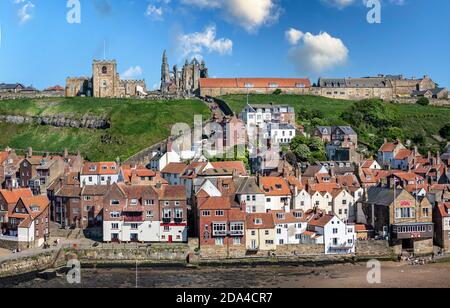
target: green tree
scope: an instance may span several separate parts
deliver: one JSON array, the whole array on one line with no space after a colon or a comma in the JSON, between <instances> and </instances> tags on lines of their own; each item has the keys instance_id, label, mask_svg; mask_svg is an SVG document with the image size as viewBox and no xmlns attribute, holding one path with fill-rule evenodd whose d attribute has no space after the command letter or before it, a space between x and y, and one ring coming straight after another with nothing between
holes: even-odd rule
<instances>
[{"instance_id":1,"label":"green tree","mask_svg":"<svg viewBox=\"0 0 450 308\"><path fill-rule=\"evenodd\" d=\"M309 160L311 153L311 152L309 148L306 144L301 144L296 147L296 148L292 150L293 152L296 156L299 161L305 162Z\"/></svg>"},{"instance_id":2,"label":"green tree","mask_svg":"<svg viewBox=\"0 0 450 308\"><path fill-rule=\"evenodd\" d=\"M446 124L445 126L440 129L439 133L441 137L447 140L450 140L450 124Z\"/></svg>"},{"instance_id":3,"label":"green tree","mask_svg":"<svg viewBox=\"0 0 450 308\"><path fill-rule=\"evenodd\" d=\"M273 93L273 95L281 95L282 94L282 90L280 89L276 89Z\"/></svg>"}]
</instances>

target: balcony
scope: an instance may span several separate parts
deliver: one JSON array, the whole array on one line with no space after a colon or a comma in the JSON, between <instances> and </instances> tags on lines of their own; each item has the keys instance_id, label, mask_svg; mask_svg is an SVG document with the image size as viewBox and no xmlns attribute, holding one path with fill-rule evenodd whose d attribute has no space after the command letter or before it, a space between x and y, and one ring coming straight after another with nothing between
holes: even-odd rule
<instances>
[{"instance_id":1,"label":"balcony","mask_svg":"<svg viewBox=\"0 0 450 308\"><path fill-rule=\"evenodd\" d=\"M176 224L180 224L184 222L184 219L182 218L175 218L174 221Z\"/></svg>"},{"instance_id":2,"label":"balcony","mask_svg":"<svg viewBox=\"0 0 450 308\"><path fill-rule=\"evenodd\" d=\"M228 232L225 230L214 230L213 232L213 236L218 237L223 237L227 236Z\"/></svg>"},{"instance_id":3,"label":"balcony","mask_svg":"<svg viewBox=\"0 0 450 308\"><path fill-rule=\"evenodd\" d=\"M232 230L229 232L230 236L244 236L244 231L242 230Z\"/></svg>"},{"instance_id":4,"label":"balcony","mask_svg":"<svg viewBox=\"0 0 450 308\"><path fill-rule=\"evenodd\" d=\"M138 215L134 216L123 216L124 223L125 222L143 222L144 220L143 216L141 215Z\"/></svg>"},{"instance_id":5,"label":"balcony","mask_svg":"<svg viewBox=\"0 0 450 308\"><path fill-rule=\"evenodd\" d=\"M171 217L169 218L162 218L163 225L164 224L170 224L172 222L172 218Z\"/></svg>"}]
</instances>

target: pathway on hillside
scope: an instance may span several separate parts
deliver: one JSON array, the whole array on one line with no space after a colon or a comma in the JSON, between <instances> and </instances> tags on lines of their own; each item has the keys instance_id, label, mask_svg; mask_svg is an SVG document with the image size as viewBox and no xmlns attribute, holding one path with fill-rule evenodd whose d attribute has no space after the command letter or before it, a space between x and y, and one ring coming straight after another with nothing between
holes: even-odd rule
<instances>
[{"instance_id":1,"label":"pathway on hillside","mask_svg":"<svg viewBox=\"0 0 450 308\"><path fill-rule=\"evenodd\" d=\"M165 151L167 143L171 137L169 137L161 141L146 148L131 157L124 162L124 164L133 164L142 165L146 166L150 161L154 152ZM231 110L225 102L211 97L211 101L204 99L201 100L207 105L211 112L211 118L204 122L203 124L209 123L215 121L221 122L225 116L230 116L232 114ZM173 140L175 141L178 137ZM193 131L190 132L193 133Z\"/></svg>"}]
</instances>

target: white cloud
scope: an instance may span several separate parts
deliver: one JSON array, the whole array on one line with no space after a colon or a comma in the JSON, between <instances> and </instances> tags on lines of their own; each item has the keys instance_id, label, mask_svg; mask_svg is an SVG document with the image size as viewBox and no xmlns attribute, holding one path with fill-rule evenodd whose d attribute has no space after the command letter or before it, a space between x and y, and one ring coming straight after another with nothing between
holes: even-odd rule
<instances>
[{"instance_id":1,"label":"white cloud","mask_svg":"<svg viewBox=\"0 0 450 308\"><path fill-rule=\"evenodd\" d=\"M233 23L237 23L242 27L249 32L256 32L261 26L270 24L277 21L281 12L281 10L277 3L277 0L180 0L183 4L196 6L200 8L213 9L220 9L227 20Z\"/></svg>"},{"instance_id":2,"label":"white cloud","mask_svg":"<svg viewBox=\"0 0 450 308\"><path fill-rule=\"evenodd\" d=\"M303 36L304 34L303 32L293 28L291 28L285 32L286 39L288 40L291 45L297 45L297 44Z\"/></svg>"},{"instance_id":3,"label":"white cloud","mask_svg":"<svg viewBox=\"0 0 450 308\"><path fill-rule=\"evenodd\" d=\"M141 78L141 77L143 73L143 69L139 66L136 66L128 68L124 73L123 73L121 77L126 80L135 80Z\"/></svg>"},{"instance_id":4,"label":"white cloud","mask_svg":"<svg viewBox=\"0 0 450 308\"><path fill-rule=\"evenodd\" d=\"M289 52L289 58L299 72L318 73L326 71L340 65L345 64L348 58L349 51L341 39L333 37L326 32L322 32L317 35L314 35L308 32L302 35L298 41L299 44L292 48Z\"/></svg>"},{"instance_id":5,"label":"white cloud","mask_svg":"<svg viewBox=\"0 0 450 308\"><path fill-rule=\"evenodd\" d=\"M21 6L17 11L17 15L21 24L23 24L31 20L33 16L32 15L32 10L33 10L35 6L31 1L19 0L14 0L14 3L19 5Z\"/></svg>"},{"instance_id":6,"label":"white cloud","mask_svg":"<svg viewBox=\"0 0 450 308\"><path fill-rule=\"evenodd\" d=\"M179 52L182 57L197 56L195 57L201 58L201 56L205 51L209 53L216 52L222 55L232 54L233 43L230 39L224 38L216 39L216 26L210 26L206 28L204 32L196 32L188 34L182 34L177 37L177 44Z\"/></svg>"}]
</instances>

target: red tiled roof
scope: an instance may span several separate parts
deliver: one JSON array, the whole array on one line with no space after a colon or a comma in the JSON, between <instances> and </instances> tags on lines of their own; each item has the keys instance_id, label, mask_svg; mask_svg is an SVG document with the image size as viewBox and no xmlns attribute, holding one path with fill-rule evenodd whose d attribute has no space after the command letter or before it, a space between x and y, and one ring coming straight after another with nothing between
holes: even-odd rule
<instances>
[{"instance_id":1,"label":"red tiled roof","mask_svg":"<svg viewBox=\"0 0 450 308\"><path fill-rule=\"evenodd\" d=\"M261 177L260 180L260 185L266 196L286 196L291 195L291 191L290 191L289 187L282 177Z\"/></svg>"},{"instance_id":2,"label":"red tiled roof","mask_svg":"<svg viewBox=\"0 0 450 308\"><path fill-rule=\"evenodd\" d=\"M270 213L253 213L251 214L247 214L246 221L246 225L247 229L274 229L275 225L272 214ZM255 223L258 218L261 222L261 224L257 224Z\"/></svg>"},{"instance_id":3,"label":"red tiled roof","mask_svg":"<svg viewBox=\"0 0 450 308\"><path fill-rule=\"evenodd\" d=\"M273 219L275 224L281 224L294 223L303 222L303 214L302 217L295 217L293 212L285 213L287 212L281 211L270 211L271 215L272 213ZM281 215L285 218L279 218L280 216Z\"/></svg>"},{"instance_id":4,"label":"red tiled roof","mask_svg":"<svg viewBox=\"0 0 450 308\"><path fill-rule=\"evenodd\" d=\"M413 152L411 150L407 149L402 149L400 150L399 150L395 157L396 160L403 160L411 156Z\"/></svg>"},{"instance_id":5,"label":"red tiled roof","mask_svg":"<svg viewBox=\"0 0 450 308\"><path fill-rule=\"evenodd\" d=\"M16 204L22 196L23 197L32 197L33 195L32 191L28 188L18 188L20 189L8 190L0 190L0 193L8 204Z\"/></svg>"},{"instance_id":6,"label":"red tiled roof","mask_svg":"<svg viewBox=\"0 0 450 308\"><path fill-rule=\"evenodd\" d=\"M323 227L329 223L334 217L333 215L326 214L324 215L316 215L310 220L308 224L311 226L322 227Z\"/></svg>"},{"instance_id":7,"label":"red tiled roof","mask_svg":"<svg viewBox=\"0 0 450 308\"><path fill-rule=\"evenodd\" d=\"M395 142L386 142L388 143L384 143L381 147L379 151L382 152L393 152L396 147L399 144Z\"/></svg>"},{"instance_id":8,"label":"red tiled roof","mask_svg":"<svg viewBox=\"0 0 450 308\"><path fill-rule=\"evenodd\" d=\"M184 186L166 185L168 186L163 186L161 192L162 192L161 197L164 200L172 200L185 201L186 199L186 189Z\"/></svg>"},{"instance_id":9,"label":"red tiled roof","mask_svg":"<svg viewBox=\"0 0 450 308\"><path fill-rule=\"evenodd\" d=\"M201 210L227 210L231 209L231 202L230 198L226 197L210 197L198 208Z\"/></svg>"},{"instance_id":10,"label":"red tiled roof","mask_svg":"<svg viewBox=\"0 0 450 308\"><path fill-rule=\"evenodd\" d=\"M236 170L237 171L239 175L244 176L248 175L244 164L242 161L226 161L224 162L211 162L210 164L216 169Z\"/></svg>"},{"instance_id":11,"label":"red tiled roof","mask_svg":"<svg viewBox=\"0 0 450 308\"><path fill-rule=\"evenodd\" d=\"M274 88L297 88L301 84L306 88L310 88L311 84L310 80L305 78L201 78L200 81L200 88L246 88L246 84L252 84L252 88L270 88L272 83L278 85Z\"/></svg>"},{"instance_id":12,"label":"red tiled roof","mask_svg":"<svg viewBox=\"0 0 450 308\"><path fill-rule=\"evenodd\" d=\"M85 162L83 166L82 171L82 175L114 175L118 173L119 169L116 163L114 162ZM91 167L95 167L95 170L91 170Z\"/></svg>"},{"instance_id":13,"label":"red tiled roof","mask_svg":"<svg viewBox=\"0 0 450 308\"><path fill-rule=\"evenodd\" d=\"M182 163L169 163L161 172L161 173L176 174L183 174L186 170L188 166L186 164Z\"/></svg>"}]
</instances>

